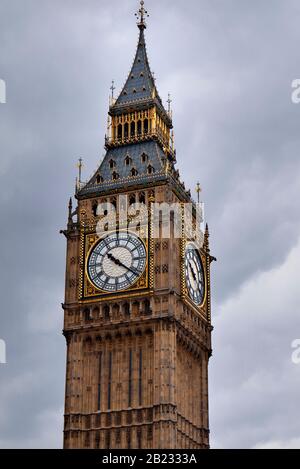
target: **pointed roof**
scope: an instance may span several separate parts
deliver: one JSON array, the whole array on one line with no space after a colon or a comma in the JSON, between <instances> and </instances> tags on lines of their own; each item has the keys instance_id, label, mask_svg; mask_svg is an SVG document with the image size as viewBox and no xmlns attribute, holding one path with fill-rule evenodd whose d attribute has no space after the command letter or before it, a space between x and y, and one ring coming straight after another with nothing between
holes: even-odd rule
<instances>
[{"instance_id":1,"label":"pointed roof","mask_svg":"<svg viewBox=\"0 0 300 469\"><path fill-rule=\"evenodd\" d=\"M175 154L168 152L169 142L162 140L159 133L152 132L141 135L135 135L131 138L122 138L120 142L106 138L106 155L97 170L87 183L80 183L75 196L86 198L103 194L113 191L139 187L145 187L172 181L181 197L186 200L190 197L184 186L179 180L179 176L175 170L174 165L176 161ZM109 108L109 113L111 117L142 110L147 110L154 106L169 129L173 128L171 113L166 111L158 94L154 78L151 71L147 55L144 31L146 27L145 19L147 12L144 8L144 1L140 0L141 7L137 15L139 19L138 23L139 33L138 45L132 67L122 91L117 99Z\"/></svg>"},{"instance_id":2,"label":"pointed roof","mask_svg":"<svg viewBox=\"0 0 300 469\"><path fill-rule=\"evenodd\" d=\"M153 76L150 67L147 55L144 32L144 28L140 28L140 31L137 49L133 64L123 89L116 101L115 106L122 104L129 103L133 104L136 101L152 99L158 96Z\"/></svg>"},{"instance_id":3,"label":"pointed roof","mask_svg":"<svg viewBox=\"0 0 300 469\"><path fill-rule=\"evenodd\" d=\"M86 196L107 191L128 188L131 186L140 186L145 187L149 184L153 184L159 181L165 181L167 178L165 168L165 164L166 158L159 144L154 141L148 141L112 149L107 152L97 171L83 188L79 192L78 196ZM101 182L96 181L99 175ZM134 176L131 170L135 170Z\"/></svg>"},{"instance_id":4,"label":"pointed roof","mask_svg":"<svg viewBox=\"0 0 300 469\"><path fill-rule=\"evenodd\" d=\"M112 114L121 112L128 107L132 110L134 108L139 109L150 105L155 104L164 116L168 126L171 128L173 127L171 118L164 106L157 90L154 77L150 67L146 49L145 34L144 32L146 28L145 17L147 13L143 8L139 11L140 19L138 23L139 35L136 53L130 72L120 94L116 100L110 107L109 113Z\"/></svg>"}]
</instances>

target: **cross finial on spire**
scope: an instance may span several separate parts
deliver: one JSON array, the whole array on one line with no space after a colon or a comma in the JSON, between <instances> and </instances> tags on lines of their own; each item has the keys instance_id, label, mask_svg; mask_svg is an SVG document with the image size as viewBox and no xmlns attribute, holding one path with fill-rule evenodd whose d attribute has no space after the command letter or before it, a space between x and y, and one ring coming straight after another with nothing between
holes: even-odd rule
<instances>
[{"instance_id":1,"label":"cross finial on spire","mask_svg":"<svg viewBox=\"0 0 300 469\"><path fill-rule=\"evenodd\" d=\"M83 165L83 159L81 158L79 158L77 166L79 171L79 175L78 179L79 185L81 182L82 171Z\"/></svg>"},{"instance_id":2,"label":"cross finial on spire","mask_svg":"<svg viewBox=\"0 0 300 469\"><path fill-rule=\"evenodd\" d=\"M149 15L147 11L146 9L145 11L144 4L145 2L142 0L140 0L140 8L136 14L135 15L138 19L138 27L141 29L146 29L146 25L145 18L150 16Z\"/></svg>"},{"instance_id":3,"label":"cross finial on spire","mask_svg":"<svg viewBox=\"0 0 300 469\"><path fill-rule=\"evenodd\" d=\"M171 111L171 105L172 101L170 93L168 93L168 98L167 102L168 106L168 112L170 115Z\"/></svg>"},{"instance_id":4,"label":"cross finial on spire","mask_svg":"<svg viewBox=\"0 0 300 469\"><path fill-rule=\"evenodd\" d=\"M68 225L69 229L71 227L73 222L72 217L72 198L70 198L68 208Z\"/></svg>"},{"instance_id":5,"label":"cross finial on spire","mask_svg":"<svg viewBox=\"0 0 300 469\"><path fill-rule=\"evenodd\" d=\"M115 85L114 79L113 81L112 79L112 84L110 88L111 92L112 92L111 95L112 101L114 98L114 93L115 89L116 89L114 85Z\"/></svg>"},{"instance_id":6,"label":"cross finial on spire","mask_svg":"<svg viewBox=\"0 0 300 469\"><path fill-rule=\"evenodd\" d=\"M198 203L200 203L200 194L202 191L201 187L199 182L198 181L196 188L196 190L198 198Z\"/></svg>"}]
</instances>

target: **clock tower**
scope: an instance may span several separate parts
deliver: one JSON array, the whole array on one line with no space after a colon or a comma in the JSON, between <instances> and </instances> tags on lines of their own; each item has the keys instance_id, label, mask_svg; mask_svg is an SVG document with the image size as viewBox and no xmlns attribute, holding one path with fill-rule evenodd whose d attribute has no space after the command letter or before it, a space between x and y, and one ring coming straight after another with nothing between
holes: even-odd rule
<instances>
[{"instance_id":1,"label":"clock tower","mask_svg":"<svg viewBox=\"0 0 300 469\"><path fill-rule=\"evenodd\" d=\"M64 333L67 345L64 438L64 448L144 449L209 448L208 389L208 362L211 355L211 330L210 264L214 258L210 256L208 227L201 233L201 209L191 198L191 194L180 180L176 166L170 98L166 110L159 95L146 53L145 34L147 13L142 0L138 16L139 39L133 64L121 93L115 98L113 85L108 117L108 128L105 140L106 154L98 169L89 181L81 182L81 162L76 188L76 208L70 199L67 228L63 232L67 240L66 274L64 312Z\"/></svg>"}]
</instances>

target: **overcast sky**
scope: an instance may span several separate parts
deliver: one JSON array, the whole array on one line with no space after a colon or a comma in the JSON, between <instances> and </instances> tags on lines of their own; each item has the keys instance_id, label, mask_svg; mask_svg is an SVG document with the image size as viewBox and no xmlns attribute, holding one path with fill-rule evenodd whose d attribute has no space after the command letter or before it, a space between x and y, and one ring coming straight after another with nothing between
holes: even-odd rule
<instances>
[{"instance_id":1,"label":"overcast sky","mask_svg":"<svg viewBox=\"0 0 300 469\"><path fill-rule=\"evenodd\" d=\"M210 363L210 406L211 446L221 448L300 447L300 414L299 407L300 367L291 362L291 342L300 337L299 276L300 250L300 106L291 103L291 81L300 77L300 0L147 0L146 5L150 14L146 36L148 53L161 97L166 101L168 92L172 95L178 166L187 186L194 190L197 180L201 182L211 236L212 253L219 259L212 267L213 291L213 356ZM134 56L138 32L133 15L137 8L138 0L0 0L0 78L7 82L7 104L0 104L0 220L0 280L1 302L0 337L7 343L7 365L0 365L0 448L61 447L64 397L65 341L61 334L63 315L60 305L64 296L65 240L58 233L66 224L68 198L73 194L77 157L85 158L84 178L90 177L102 156L111 80L115 80L117 91L121 90Z\"/></svg>"}]
</instances>

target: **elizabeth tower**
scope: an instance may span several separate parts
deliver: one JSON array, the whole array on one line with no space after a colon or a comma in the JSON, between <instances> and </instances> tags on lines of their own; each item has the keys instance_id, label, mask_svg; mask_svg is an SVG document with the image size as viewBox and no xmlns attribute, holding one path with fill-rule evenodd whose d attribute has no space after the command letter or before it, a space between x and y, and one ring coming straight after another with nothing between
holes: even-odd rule
<instances>
[{"instance_id":1,"label":"elizabeth tower","mask_svg":"<svg viewBox=\"0 0 300 469\"><path fill-rule=\"evenodd\" d=\"M188 218L194 232L201 232L197 217L200 208L191 200L191 194L180 180L179 172L175 167L176 161L170 100L166 110L158 93L155 80L149 65L145 44L146 12L142 0L138 16L139 39L133 65L120 95L116 98L112 95L108 115L108 130L105 139L106 154L98 169L88 183L81 182L81 171L76 187L76 208L70 202L67 228L63 232L67 240L67 250L64 313L64 333L67 345L64 439L64 448L102 448L190 449L209 448L208 389L208 363L211 352L211 330L210 265L214 258L210 255L207 225L199 246L191 240L188 229L184 226ZM158 205L171 207L169 233L161 211L158 217L153 208ZM185 206L191 207L190 217L183 216ZM173 215L179 206L180 217ZM175 236L179 224L181 236Z\"/></svg>"}]
</instances>

